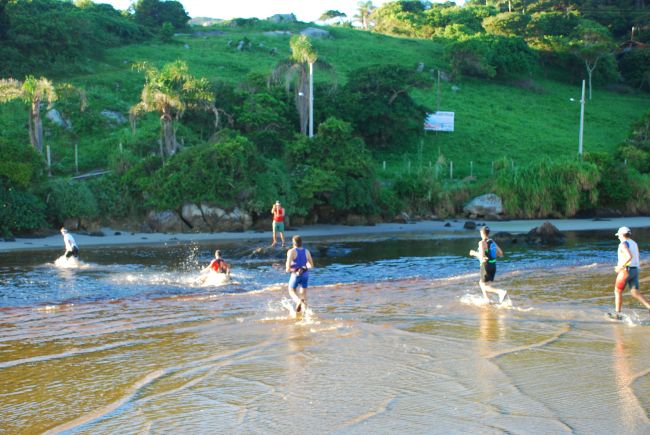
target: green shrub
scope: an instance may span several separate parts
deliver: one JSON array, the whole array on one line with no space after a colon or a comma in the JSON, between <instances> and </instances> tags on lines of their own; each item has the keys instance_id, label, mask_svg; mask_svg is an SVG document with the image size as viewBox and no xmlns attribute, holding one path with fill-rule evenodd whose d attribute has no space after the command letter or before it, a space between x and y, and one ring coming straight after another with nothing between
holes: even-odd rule
<instances>
[{"instance_id":1,"label":"green shrub","mask_svg":"<svg viewBox=\"0 0 650 435\"><path fill-rule=\"evenodd\" d=\"M531 19L529 15L523 13L513 12L515 13L505 12L492 16L488 16L483 20L482 25L486 32L490 34L504 36L524 36L526 32L526 28Z\"/></svg>"},{"instance_id":2,"label":"green shrub","mask_svg":"<svg viewBox=\"0 0 650 435\"><path fill-rule=\"evenodd\" d=\"M369 148L374 150L398 147L402 149L414 143L424 135L423 123L427 108L415 102L409 92L414 89L428 89L432 83L430 78L411 69L398 65L375 65L358 69L350 73L348 82L339 95L339 115L350 121Z\"/></svg>"},{"instance_id":3,"label":"green shrub","mask_svg":"<svg viewBox=\"0 0 650 435\"><path fill-rule=\"evenodd\" d=\"M302 215L308 214L316 205L325 204L333 206L341 213L354 213L370 214L378 212L375 201L377 188L374 183L374 160L361 139L354 136L350 123L334 118L329 118L319 126L317 135L311 139L300 135L292 142L287 143L286 150L287 165L290 171L293 188L296 192L295 213Z\"/></svg>"},{"instance_id":4,"label":"green shrub","mask_svg":"<svg viewBox=\"0 0 650 435\"><path fill-rule=\"evenodd\" d=\"M45 216L45 206L41 200L34 195L28 192L17 190L11 187L6 188L0 180L0 234L7 236L16 233L22 233L41 228L46 227Z\"/></svg>"},{"instance_id":5,"label":"green shrub","mask_svg":"<svg viewBox=\"0 0 650 435\"><path fill-rule=\"evenodd\" d=\"M15 142L0 140L0 178L4 177L7 181L7 186L13 186L25 189L43 175L44 163L42 156L37 153L34 148L28 145L19 145Z\"/></svg>"},{"instance_id":6,"label":"green shrub","mask_svg":"<svg viewBox=\"0 0 650 435\"><path fill-rule=\"evenodd\" d=\"M408 174L403 174L396 179L393 185L393 189L397 197L400 198L411 213L420 214L428 214L432 212L438 204L441 191L441 187L432 174L428 171L424 171L420 173Z\"/></svg>"},{"instance_id":7,"label":"green shrub","mask_svg":"<svg viewBox=\"0 0 650 435\"><path fill-rule=\"evenodd\" d=\"M254 186L253 182L255 174L263 171L262 161L254 144L244 137L232 131L222 131L216 143L199 145L183 149L171 158L147 180L141 180L146 185L145 189L150 195L146 200L146 205L160 209L177 209L187 202L198 203L202 201L212 202L227 207L246 203L253 198Z\"/></svg>"},{"instance_id":8,"label":"green shrub","mask_svg":"<svg viewBox=\"0 0 650 435\"><path fill-rule=\"evenodd\" d=\"M597 165L591 162L567 161L553 161L546 159L539 162L535 162L522 166L498 170L494 185L495 191L503 199L505 211L509 216L525 218L568 217L575 216L582 207L589 207L597 204L599 192L596 188L601 178Z\"/></svg>"},{"instance_id":9,"label":"green shrub","mask_svg":"<svg viewBox=\"0 0 650 435\"><path fill-rule=\"evenodd\" d=\"M620 71L626 82L632 86L648 91L650 90L650 47L643 48L635 48L623 55L619 62Z\"/></svg>"},{"instance_id":10,"label":"green shrub","mask_svg":"<svg viewBox=\"0 0 650 435\"><path fill-rule=\"evenodd\" d=\"M99 216L99 210L96 199L88 185L82 182L64 179L55 179L49 181L42 189L40 196L44 198L47 206L47 217L49 222L58 226L67 218L95 218Z\"/></svg>"},{"instance_id":11,"label":"green shrub","mask_svg":"<svg viewBox=\"0 0 650 435\"><path fill-rule=\"evenodd\" d=\"M86 183L96 202L98 211L98 216L105 219L118 218L123 218L129 215L130 210L131 198L125 195L119 179L116 175L107 174L103 176L92 178L84 182Z\"/></svg>"},{"instance_id":12,"label":"green shrub","mask_svg":"<svg viewBox=\"0 0 650 435\"><path fill-rule=\"evenodd\" d=\"M523 39L519 37L508 37L492 35L477 35L458 40L448 45L445 52L450 64L454 76L469 76L487 78L496 78L503 79L530 74L534 68L536 57Z\"/></svg>"}]
</instances>

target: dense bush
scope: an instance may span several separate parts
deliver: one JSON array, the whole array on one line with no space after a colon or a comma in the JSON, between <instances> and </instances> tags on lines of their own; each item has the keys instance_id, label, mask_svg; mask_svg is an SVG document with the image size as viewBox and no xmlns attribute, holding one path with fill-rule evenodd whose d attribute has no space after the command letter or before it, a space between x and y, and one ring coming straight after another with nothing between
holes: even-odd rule
<instances>
[{"instance_id":1,"label":"dense bush","mask_svg":"<svg viewBox=\"0 0 650 435\"><path fill-rule=\"evenodd\" d=\"M15 142L0 140L0 179L3 178L7 181L6 185L10 187L17 187L23 189L30 187L43 173L44 163L42 156L37 153L34 148L28 145L20 145Z\"/></svg>"},{"instance_id":2,"label":"dense bush","mask_svg":"<svg viewBox=\"0 0 650 435\"><path fill-rule=\"evenodd\" d=\"M4 183L0 179L0 234L6 236L18 233L19 234L46 227L45 216L45 206L41 200L29 192L18 190L12 187L5 187Z\"/></svg>"},{"instance_id":3,"label":"dense bush","mask_svg":"<svg viewBox=\"0 0 650 435\"><path fill-rule=\"evenodd\" d=\"M395 181L393 185L393 189L397 197L400 198L406 209L412 213L423 215L431 214L438 203L440 193L442 190L440 185L430 171L424 171L417 173L400 175Z\"/></svg>"},{"instance_id":4,"label":"dense bush","mask_svg":"<svg viewBox=\"0 0 650 435\"><path fill-rule=\"evenodd\" d=\"M495 192L502 197L506 214L523 218L570 217L575 216L582 207L592 207L597 204L599 192L596 188L601 179L600 172L595 164L588 162L543 160L518 167L501 169L497 174L495 181Z\"/></svg>"},{"instance_id":5,"label":"dense bush","mask_svg":"<svg viewBox=\"0 0 650 435\"><path fill-rule=\"evenodd\" d=\"M85 4L81 7L77 7L71 2L52 0L10 1L6 6L6 20L8 24L5 39L2 44L0 50L3 59L0 63L0 75L19 76L46 72L70 70L76 61L83 61L89 57L96 57L103 53L104 48L142 40L147 37L147 33L143 28L108 5Z\"/></svg>"},{"instance_id":6,"label":"dense bush","mask_svg":"<svg viewBox=\"0 0 650 435\"><path fill-rule=\"evenodd\" d=\"M319 126L317 135L312 139L300 136L294 141L287 144L286 157L291 176L292 186L297 196L294 208L297 214L308 215L316 205L326 204L334 207L341 213L358 213L371 214L378 211L376 204L376 187L374 181L374 162L362 140L354 136L350 124L335 118L330 118Z\"/></svg>"},{"instance_id":7,"label":"dense bush","mask_svg":"<svg viewBox=\"0 0 650 435\"><path fill-rule=\"evenodd\" d=\"M645 47L643 48L635 48L624 54L619 61L619 67L622 75L626 82L632 86L643 90L650 91L650 47Z\"/></svg>"},{"instance_id":8,"label":"dense bush","mask_svg":"<svg viewBox=\"0 0 650 435\"><path fill-rule=\"evenodd\" d=\"M538 12L531 15L531 19L528 25L527 33L532 37L538 38L556 36L568 36L572 34L579 23L579 17L577 13L554 12Z\"/></svg>"},{"instance_id":9,"label":"dense bush","mask_svg":"<svg viewBox=\"0 0 650 435\"><path fill-rule=\"evenodd\" d=\"M431 86L430 78L400 65L375 65L356 70L350 73L350 79L341 92L339 113L343 114L344 119L351 121L355 129L363 138L367 146L372 149L406 147L416 142L423 134L423 123L427 109L414 101L408 92L415 88L425 89Z\"/></svg>"},{"instance_id":10,"label":"dense bush","mask_svg":"<svg viewBox=\"0 0 650 435\"><path fill-rule=\"evenodd\" d=\"M147 180L141 180L146 184L145 190L149 195L146 199L146 205L159 209L177 209L185 203L206 201L218 204L224 207L230 207L248 202L254 195L254 175L259 172L263 172L262 161L254 144L244 137L231 131L223 131L216 142L188 147L182 150L171 158Z\"/></svg>"},{"instance_id":11,"label":"dense bush","mask_svg":"<svg viewBox=\"0 0 650 435\"><path fill-rule=\"evenodd\" d=\"M66 218L86 218L93 219L99 216L99 210L96 199L88 185L83 182L63 179L51 180L41 188L40 196L43 198L47 207L46 212L47 221L57 226L61 225Z\"/></svg>"},{"instance_id":12,"label":"dense bush","mask_svg":"<svg viewBox=\"0 0 650 435\"><path fill-rule=\"evenodd\" d=\"M490 34L504 36L521 36L525 35L527 26L531 19L531 16L521 13L516 13L505 12L492 16L488 16L483 20L482 25L486 32Z\"/></svg>"},{"instance_id":13,"label":"dense bush","mask_svg":"<svg viewBox=\"0 0 650 435\"><path fill-rule=\"evenodd\" d=\"M160 31L167 22L173 29L179 30L187 29L187 24L190 18L187 14L183 6L180 2L172 0L138 0L134 6L134 16L136 22L150 28Z\"/></svg>"},{"instance_id":14,"label":"dense bush","mask_svg":"<svg viewBox=\"0 0 650 435\"><path fill-rule=\"evenodd\" d=\"M535 63L535 55L522 38L518 37L507 37L492 35L478 35L461 39L449 45L446 50L446 55L449 60L452 71L455 76L470 76L486 78L509 78L529 74L533 70Z\"/></svg>"}]
</instances>

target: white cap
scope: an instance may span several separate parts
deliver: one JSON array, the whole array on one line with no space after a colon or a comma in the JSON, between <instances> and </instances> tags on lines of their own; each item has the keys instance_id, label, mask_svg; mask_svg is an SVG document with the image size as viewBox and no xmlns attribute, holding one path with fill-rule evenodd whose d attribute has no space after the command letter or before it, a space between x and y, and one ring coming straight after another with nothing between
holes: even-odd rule
<instances>
[{"instance_id":1,"label":"white cap","mask_svg":"<svg viewBox=\"0 0 650 435\"><path fill-rule=\"evenodd\" d=\"M622 228L621 226L615 234L617 236L622 235L626 235L631 234L631 231L629 227L623 226Z\"/></svg>"},{"instance_id":2,"label":"white cap","mask_svg":"<svg viewBox=\"0 0 650 435\"><path fill-rule=\"evenodd\" d=\"M278 200L276 200L275 204L280 205L280 201Z\"/></svg>"}]
</instances>

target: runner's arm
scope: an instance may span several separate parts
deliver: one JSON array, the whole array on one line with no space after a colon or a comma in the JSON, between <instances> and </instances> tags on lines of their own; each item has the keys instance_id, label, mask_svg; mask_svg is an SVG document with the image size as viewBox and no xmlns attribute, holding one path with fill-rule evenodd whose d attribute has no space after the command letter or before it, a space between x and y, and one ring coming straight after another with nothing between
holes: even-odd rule
<instances>
[{"instance_id":1,"label":"runner's arm","mask_svg":"<svg viewBox=\"0 0 650 435\"><path fill-rule=\"evenodd\" d=\"M291 263L293 259L293 256L295 252L295 251L293 248L287 251L287 259L285 268L286 272L291 272Z\"/></svg>"},{"instance_id":2,"label":"runner's arm","mask_svg":"<svg viewBox=\"0 0 650 435\"><path fill-rule=\"evenodd\" d=\"M618 272L623 269L631 263L632 259L633 258L628 246L626 243L622 243L623 252L624 258L623 264L619 265L616 266L615 271Z\"/></svg>"},{"instance_id":3,"label":"runner's arm","mask_svg":"<svg viewBox=\"0 0 650 435\"><path fill-rule=\"evenodd\" d=\"M306 252L307 262L307 268L310 269L314 268L314 265L312 257L310 251L307 250Z\"/></svg>"},{"instance_id":4,"label":"runner's arm","mask_svg":"<svg viewBox=\"0 0 650 435\"><path fill-rule=\"evenodd\" d=\"M497 250L497 256L499 257L503 257L504 255L503 251L501 249L496 242L492 241L494 242Z\"/></svg>"}]
</instances>

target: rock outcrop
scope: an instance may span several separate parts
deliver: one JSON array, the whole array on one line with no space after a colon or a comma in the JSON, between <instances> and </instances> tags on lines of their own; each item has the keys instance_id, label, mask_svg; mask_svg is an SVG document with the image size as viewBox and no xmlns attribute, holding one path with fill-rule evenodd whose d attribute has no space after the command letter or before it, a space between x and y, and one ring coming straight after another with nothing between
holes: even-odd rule
<instances>
[{"instance_id":1,"label":"rock outcrop","mask_svg":"<svg viewBox=\"0 0 650 435\"><path fill-rule=\"evenodd\" d=\"M473 198L463 209L466 214L472 216L489 218L492 219L497 218L504 213L503 204L501 198L495 194L490 193Z\"/></svg>"},{"instance_id":2,"label":"rock outcrop","mask_svg":"<svg viewBox=\"0 0 650 435\"><path fill-rule=\"evenodd\" d=\"M532 229L526 236L526 240L529 244L542 245L555 245L564 243L565 235L559 231L559 229L547 221L538 227Z\"/></svg>"},{"instance_id":3,"label":"rock outcrop","mask_svg":"<svg viewBox=\"0 0 650 435\"><path fill-rule=\"evenodd\" d=\"M297 22L296 16L292 13L288 14L276 14L266 19L269 21L275 23L293 23Z\"/></svg>"},{"instance_id":4,"label":"rock outcrop","mask_svg":"<svg viewBox=\"0 0 650 435\"><path fill-rule=\"evenodd\" d=\"M222 232L245 231L251 228L252 224L252 217L246 212L238 208L229 211L204 203L198 204L188 203L181 208L180 215L177 211L168 210L159 212L155 211L151 211L147 217L147 223L150 229L155 232Z\"/></svg>"},{"instance_id":5,"label":"rock outcrop","mask_svg":"<svg viewBox=\"0 0 650 435\"><path fill-rule=\"evenodd\" d=\"M331 36L330 32L326 30L312 27L308 27L299 32L302 35L308 36L309 38L320 39L326 38L330 38Z\"/></svg>"}]
</instances>

